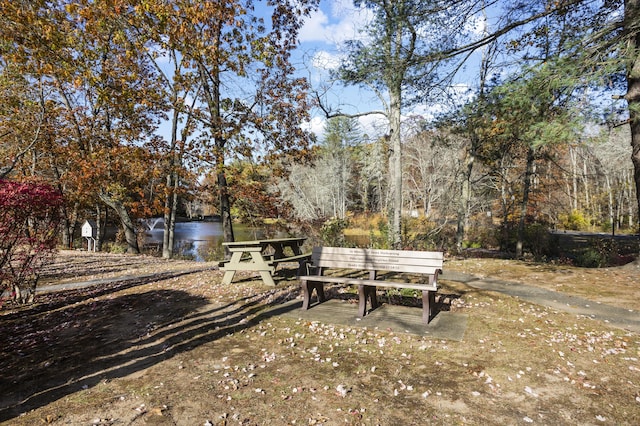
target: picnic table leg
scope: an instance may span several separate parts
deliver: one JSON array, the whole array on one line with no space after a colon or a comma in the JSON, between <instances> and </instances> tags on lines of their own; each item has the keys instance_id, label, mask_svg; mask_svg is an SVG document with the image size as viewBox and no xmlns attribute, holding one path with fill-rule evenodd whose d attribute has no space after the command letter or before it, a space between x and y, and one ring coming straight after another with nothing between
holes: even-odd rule
<instances>
[{"instance_id":1,"label":"picnic table leg","mask_svg":"<svg viewBox=\"0 0 640 426\"><path fill-rule=\"evenodd\" d=\"M235 270L227 270L224 275L223 277L222 284L223 284L227 285L231 283L235 274Z\"/></svg>"},{"instance_id":2,"label":"picnic table leg","mask_svg":"<svg viewBox=\"0 0 640 426\"><path fill-rule=\"evenodd\" d=\"M261 277L263 281L266 285L275 287L276 285L272 275L269 271L259 271Z\"/></svg>"},{"instance_id":3,"label":"picnic table leg","mask_svg":"<svg viewBox=\"0 0 640 426\"><path fill-rule=\"evenodd\" d=\"M272 271L275 271L275 267L272 267L266 263L264 258L261 252L256 251L252 251L251 256L254 264L264 266L264 269L259 271L261 278L266 285L275 287L275 283L272 275Z\"/></svg>"},{"instance_id":4,"label":"picnic table leg","mask_svg":"<svg viewBox=\"0 0 640 426\"><path fill-rule=\"evenodd\" d=\"M243 252L233 252L229 261L225 267L225 273L223 277L222 283L227 285L231 283L235 274L236 270L234 269L235 265L239 264L241 260Z\"/></svg>"},{"instance_id":5,"label":"picnic table leg","mask_svg":"<svg viewBox=\"0 0 640 426\"><path fill-rule=\"evenodd\" d=\"M284 252L284 248L283 246L279 244L272 245L273 249L274 247L274 251L273 258L276 259L283 258L285 257Z\"/></svg>"},{"instance_id":6,"label":"picnic table leg","mask_svg":"<svg viewBox=\"0 0 640 426\"><path fill-rule=\"evenodd\" d=\"M291 248L294 255L300 255L302 254L301 245L297 244L293 244L295 245L291 245Z\"/></svg>"}]
</instances>

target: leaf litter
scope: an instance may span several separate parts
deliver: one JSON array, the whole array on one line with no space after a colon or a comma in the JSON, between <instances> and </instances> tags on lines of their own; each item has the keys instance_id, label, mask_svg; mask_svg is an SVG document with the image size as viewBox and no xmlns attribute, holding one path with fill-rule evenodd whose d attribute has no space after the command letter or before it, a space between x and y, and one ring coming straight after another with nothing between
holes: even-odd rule
<instances>
[{"instance_id":1,"label":"leaf litter","mask_svg":"<svg viewBox=\"0 0 640 426\"><path fill-rule=\"evenodd\" d=\"M595 321L523 302L499 294L477 291L458 283L442 282L444 292L459 294L451 310L469 315L469 326L462 343L357 326L345 326L269 314L266 308L299 297L298 282L289 279L270 289L248 274L228 286L221 285L221 272L211 265L124 256L77 255L65 253L48 272L60 282L110 277L154 274L159 278L101 284L88 288L41 295L33 307L1 310L0 356L2 397L0 420L15 424L252 424L384 424L519 423L640 424L640 336ZM82 264L87 265L87 274L71 278L83 270Z\"/></svg>"}]
</instances>

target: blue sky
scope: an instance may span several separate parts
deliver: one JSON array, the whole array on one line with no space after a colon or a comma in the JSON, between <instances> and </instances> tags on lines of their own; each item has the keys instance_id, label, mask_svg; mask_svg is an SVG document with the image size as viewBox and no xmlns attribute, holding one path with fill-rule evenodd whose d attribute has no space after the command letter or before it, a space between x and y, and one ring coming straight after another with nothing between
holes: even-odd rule
<instances>
[{"instance_id":1,"label":"blue sky","mask_svg":"<svg viewBox=\"0 0 640 426\"><path fill-rule=\"evenodd\" d=\"M299 47L295 52L293 62L301 75L308 78L313 88L326 94L325 101L332 109L347 113L360 113L383 109L380 101L373 92L355 87L345 87L330 81L329 70L336 67L340 60L342 43L347 40L362 38L361 30L368 21L370 12L355 8L352 0L321 0L319 9L306 20L299 35ZM388 132L386 119L380 115L370 115L358 118L364 131L372 139ZM310 123L304 124L321 139L326 120L321 110L312 111L313 118ZM430 105L402 111L404 115L421 115L428 118L433 116L434 112L441 111L442 107L438 105ZM475 78L474 73L468 71L460 75L456 92L465 93ZM168 124L164 123L160 133L168 133ZM469 25L478 26L477 22Z\"/></svg>"},{"instance_id":2,"label":"blue sky","mask_svg":"<svg viewBox=\"0 0 640 426\"><path fill-rule=\"evenodd\" d=\"M323 92L328 90L325 100L333 109L339 109L343 112L352 113L381 109L378 99L371 93L362 91L354 87L346 88L330 81L329 71L337 66L340 60L340 45L347 40L359 38L359 31L368 20L367 13L354 7L352 0L322 0L320 4L320 8L306 21L300 33L299 39L300 43L296 65L309 79L314 88ZM325 120L320 111L316 111L309 126L318 136L322 134ZM380 116L370 116L359 119L369 132L373 131L372 127L375 122L380 120Z\"/></svg>"},{"instance_id":3,"label":"blue sky","mask_svg":"<svg viewBox=\"0 0 640 426\"><path fill-rule=\"evenodd\" d=\"M328 71L340 62L340 46L345 40L361 38L359 32L368 20L368 12L356 9L351 0L321 0L319 9L305 23L300 33L300 46L297 52L296 67L309 79L314 88L328 90L326 98L328 104L334 109L347 113L363 112L382 109L382 107L377 97L371 92L352 87L345 88L336 83L331 84ZM379 114L360 118L361 125L370 136L386 132L385 122ZM459 75L456 90L461 93L465 93L474 77L472 69L467 68L466 72ZM407 115L411 113L430 117L435 112L443 109L440 105L416 107L413 111L404 111ZM309 125L310 129L321 137L325 119L318 110ZM475 27L472 32L480 33L483 23L477 21L470 24Z\"/></svg>"}]
</instances>

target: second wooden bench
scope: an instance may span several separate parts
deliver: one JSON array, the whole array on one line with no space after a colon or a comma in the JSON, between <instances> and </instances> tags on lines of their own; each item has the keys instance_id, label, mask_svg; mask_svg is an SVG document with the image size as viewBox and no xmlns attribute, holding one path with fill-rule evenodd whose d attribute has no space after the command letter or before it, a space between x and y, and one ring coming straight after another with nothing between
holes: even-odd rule
<instances>
[{"instance_id":1,"label":"second wooden bench","mask_svg":"<svg viewBox=\"0 0 640 426\"><path fill-rule=\"evenodd\" d=\"M302 309L309 309L313 291L316 291L318 302L325 302L324 283L358 286L359 302L359 316L363 317L366 313L368 300L373 310L378 307L376 292L377 287L418 290L422 292L423 322L428 323L431 318L437 290L437 277L442 272L443 260L443 253L439 252L386 250L330 247L314 247L311 256L311 267L316 270L314 274L300 276L303 293L303 304ZM380 271L417 275L423 277L420 282L382 280L379 275ZM326 275L327 269L336 269L356 271L368 271L368 277L362 277Z\"/></svg>"}]
</instances>

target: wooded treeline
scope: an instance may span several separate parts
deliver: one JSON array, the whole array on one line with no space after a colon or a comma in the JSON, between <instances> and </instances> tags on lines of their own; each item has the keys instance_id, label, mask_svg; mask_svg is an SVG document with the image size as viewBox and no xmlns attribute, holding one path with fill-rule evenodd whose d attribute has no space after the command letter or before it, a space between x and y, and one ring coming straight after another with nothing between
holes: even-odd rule
<instances>
[{"instance_id":1,"label":"wooded treeline","mask_svg":"<svg viewBox=\"0 0 640 426\"><path fill-rule=\"evenodd\" d=\"M411 239L421 232L431 234L421 247L414 241L404 241L407 247L424 249L437 246L453 249L457 241L455 233L461 200L466 199L467 211L462 212L466 231L460 242L461 247L498 247L514 252L524 187L524 176L527 172L526 157L522 147L486 146L476 154L476 164L469 178L466 154L469 139L448 127L425 130L417 122L413 129L404 139L403 196L405 222L411 221ZM527 231L554 229L625 233L635 232L637 220L632 166L628 148L630 141L628 129L618 128L566 145L543 147L537 155L530 177L531 185L525 220ZM389 146L385 139L371 141L361 133L349 143L333 144L332 125L327 130L328 139L319 146L312 164L294 165L287 180L279 180L277 188L280 198L291 206L295 217L301 220L351 219L354 214L375 216L384 212L390 201L384 152ZM268 181L268 169L264 168L263 180ZM466 179L469 179L468 193L464 193Z\"/></svg>"},{"instance_id":2,"label":"wooded treeline","mask_svg":"<svg viewBox=\"0 0 640 426\"><path fill-rule=\"evenodd\" d=\"M165 216L164 257L172 257L174 223L180 213L221 215L226 240L234 240L232 218L248 221L268 217L319 223L360 213L388 218L381 226L387 246L420 248L494 245L522 256L533 229L556 228L620 232L637 231L640 160L638 28L638 1L489 2L485 1L354 1L354 5L371 14L364 38L346 42L343 62L330 76L333 83L364 87L379 95L383 110L346 114L339 105L326 105L321 87L311 87L291 64L300 28L318 5L317 0L195 2L190 0L0 1L3 13L0 19L0 176L14 180L46 179L65 195L61 244L70 246L78 225L88 218L97 220L102 235L107 221L117 218L129 251L139 251L135 225L139 218ZM377 112L389 123L380 134L364 134L356 117ZM328 118L324 135L317 142L305 125L314 110ZM445 114L406 116L417 107L427 108L446 104ZM473 75L465 71L465 96L460 93L460 69L472 60L480 63Z\"/></svg>"},{"instance_id":3,"label":"wooded treeline","mask_svg":"<svg viewBox=\"0 0 640 426\"><path fill-rule=\"evenodd\" d=\"M199 174L206 172L216 177L217 204L227 240L234 240L225 162L260 150L263 154L297 152L306 147L312 137L298 125L309 116L306 80L294 76L290 58L302 21L317 5L317 0L261 2L259 11L252 0L209 2L182 0L130 1L124 0L70 1L1 1L0 39L2 99L1 108L3 175L15 179L38 176L51 181L62 190L66 200L62 244L69 247L77 225L85 217L95 217L102 237L108 212L117 216L130 253L139 251L136 235L136 218L163 215L165 219L164 257L171 257L173 229L179 198L185 196Z\"/></svg>"}]
</instances>

